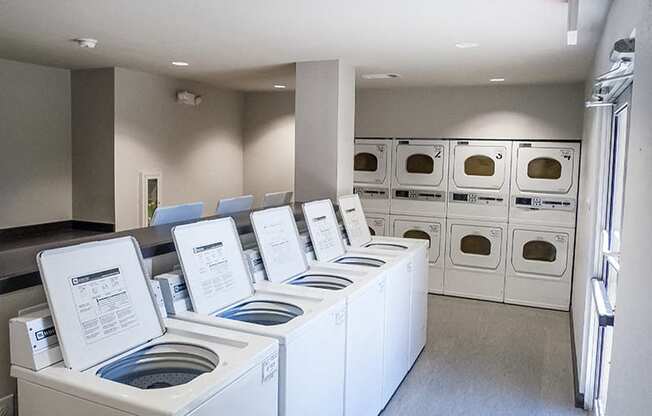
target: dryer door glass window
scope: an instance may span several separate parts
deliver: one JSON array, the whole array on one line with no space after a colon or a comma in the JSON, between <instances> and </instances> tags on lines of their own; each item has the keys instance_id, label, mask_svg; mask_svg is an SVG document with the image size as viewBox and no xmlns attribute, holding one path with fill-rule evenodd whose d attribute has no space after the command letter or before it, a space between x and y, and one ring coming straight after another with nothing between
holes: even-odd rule
<instances>
[{"instance_id":1,"label":"dryer door glass window","mask_svg":"<svg viewBox=\"0 0 652 416\"><path fill-rule=\"evenodd\" d=\"M441 251L441 236L442 224L437 222L430 223L422 222L417 222L398 219L394 221L394 236L401 238L409 238L422 239L428 241L429 247L429 263L435 263L439 260Z\"/></svg>"},{"instance_id":2,"label":"dryer door glass window","mask_svg":"<svg viewBox=\"0 0 652 416\"><path fill-rule=\"evenodd\" d=\"M445 153L443 145L433 144L399 143L396 147L396 178L399 185L408 186L424 186L435 187L439 186L443 183L444 173L444 161Z\"/></svg>"},{"instance_id":3,"label":"dryer door glass window","mask_svg":"<svg viewBox=\"0 0 652 416\"><path fill-rule=\"evenodd\" d=\"M501 190L506 183L506 177L510 163L510 154L508 150L508 143L503 146L490 146L459 144L453 146L453 161L452 176L453 183L457 188L464 189Z\"/></svg>"},{"instance_id":4,"label":"dryer door glass window","mask_svg":"<svg viewBox=\"0 0 652 416\"><path fill-rule=\"evenodd\" d=\"M568 268L568 261L570 242L573 237L570 233L553 232L521 229L516 228L511 233L513 241L511 243L511 262L516 272L530 274L554 277L561 277Z\"/></svg>"},{"instance_id":5,"label":"dryer door glass window","mask_svg":"<svg viewBox=\"0 0 652 416\"><path fill-rule=\"evenodd\" d=\"M520 147L517 152L516 171L516 184L518 191L525 192L536 192L558 194L565 194L571 191L574 183L575 167L574 163L575 153L573 149L567 148L550 148L528 147Z\"/></svg>"},{"instance_id":6,"label":"dryer door glass window","mask_svg":"<svg viewBox=\"0 0 652 416\"><path fill-rule=\"evenodd\" d=\"M354 165L354 183L383 185L387 184L387 174L388 170L387 163L388 159L387 154L390 148L387 144L365 143L360 143L356 142L355 146Z\"/></svg>"},{"instance_id":7,"label":"dryer door glass window","mask_svg":"<svg viewBox=\"0 0 652 416\"><path fill-rule=\"evenodd\" d=\"M449 232L450 236L449 246L450 252L450 259L454 265L459 266L495 270L501 265L501 251L503 231L499 228L460 224L451 224Z\"/></svg>"}]
</instances>

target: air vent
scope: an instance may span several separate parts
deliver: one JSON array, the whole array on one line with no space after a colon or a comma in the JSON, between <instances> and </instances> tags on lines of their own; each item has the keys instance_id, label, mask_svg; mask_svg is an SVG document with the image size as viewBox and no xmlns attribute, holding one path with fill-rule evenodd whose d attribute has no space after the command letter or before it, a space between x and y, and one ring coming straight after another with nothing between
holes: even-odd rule
<instances>
[{"instance_id":1,"label":"air vent","mask_svg":"<svg viewBox=\"0 0 652 416\"><path fill-rule=\"evenodd\" d=\"M363 80L364 79L372 80L379 79L391 79L400 78L401 76L400 74L396 73L380 73L378 74L366 74L362 75Z\"/></svg>"}]
</instances>

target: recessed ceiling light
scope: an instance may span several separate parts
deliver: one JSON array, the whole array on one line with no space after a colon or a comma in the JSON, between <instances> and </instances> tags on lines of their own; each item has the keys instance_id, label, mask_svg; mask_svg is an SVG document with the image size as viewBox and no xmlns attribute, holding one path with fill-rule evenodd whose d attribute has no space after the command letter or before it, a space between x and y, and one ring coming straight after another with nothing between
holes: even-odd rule
<instances>
[{"instance_id":1,"label":"recessed ceiling light","mask_svg":"<svg viewBox=\"0 0 652 416\"><path fill-rule=\"evenodd\" d=\"M490 82L504 82L505 80L505 78L492 78L491 77Z\"/></svg>"},{"instance_id":2,"label":"recessed ceiling light","mask_svg":"<svg viewBox=\"0 0 652 416\"><path fill-rule=\"evenodd\" d=\"M463 49L475 48L479 46L479 44L475 42L459 42L454 45L458 48Z\"/></svg>"},{"instance_id":3,"label":"recessed ceiling light","mask_svg":"<svg viewBox=\"0 0 652 416\"><path fill-rule=\"evenodd\" d=\"M190 66L188 62L180 61L174 61L173 60L172 65L182 67Z\"/></svg>"},{"instance_id":4,"label":"recessed ceiling light","mask_svg":"<svg viewBox=\"0 0 652 416\"><path fill-rule=\"evenodd\" d=\"M276 84L272 86L276 89L284 89L288 86L281 84Z\"/></svg>"},{"instance_id":5,"label":"recessed ceiling light","mask_svg":"<svg viewBox=\"0 0 652 416\"><path fill-rule=\"evenodd\" d=\"M98 40L91 38L78 38L73 40L78 44L79 47L84 48L94 49L97 46Z\"/></svg>"},{"instance_id":6,"label":"recessed ceiling light","mask_svg":"<svg viewBox=\"0 0 652 416\"><path fill-rule=\"evenodd\" d=\"M363 74L361 78L370 80L374 79L394 79L399 78L402 76L400 74L396 73L380 73L376 74Z\"/></svg>"}]
</instances>

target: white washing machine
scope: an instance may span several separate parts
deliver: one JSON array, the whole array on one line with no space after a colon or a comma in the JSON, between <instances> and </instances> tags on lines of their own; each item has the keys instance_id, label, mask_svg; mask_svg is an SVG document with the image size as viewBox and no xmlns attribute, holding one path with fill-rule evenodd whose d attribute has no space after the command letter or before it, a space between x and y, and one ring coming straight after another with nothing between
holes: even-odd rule
<instances>
[{"instance_id":1,"label":"white washing machine","mask_svg":"<svg viewBox=\"0 0 652 416\"><path fill-rule=\"evenodd\" d=\"M367 225L369 232L372 236L390 236L389 227L389 215L371 214L366 216L367 221Z\"/></svg>"},{"instance_id":2,"label":"white washing machine","mask_svg":"<svg viewBox=\"0 0 652 416\"><path fill-rule=\"evenodd\" d=\"M450 141L450 170L449 177L447 218L475 219L502 222L508 222L509 196L512 143L507 141L473 140L465 141Z\"/></svg>"},{"instance_id":3,"label":"white washing machine","mask_svg":"<svg viewBox=\"0 0 652 416\"><path fill-rule=\"evenodd\" d=\"M28 368L13 363L10 374L18 380L18 406L21 414L33 416L58 415L84 416L153 415L213 415L217 414L276 415L278 388L278 343L272 339L214 328L162 319L152 298L145 276L138 244L129 237L115 239L44 251L38 256L39 267L58 339L59 349L49 349L53 345L44 344L49 358L54 358L59 350L63 359L55 363L38 360L43 367ZM33 353L32 346L40 342L33 331L23 337L12 337L12 356L19 356L17 349L23 344Z\"/></svg>"},{"instance_id":4,"label":"white washing machine","mask_svg":"<svg viewBox=\"0 0 652 416\"><path fill-rule=\"evenodd\" d=\"M410 300L411 286L404 282L411 280L413 265L409 258L395 253L373 254L361 251L346 252L332 206L329 200L325 200L331 205L317 206L320 210L317 215L311 210L307 213L304 204L304 216L306 225L317 222L319 230L313 229L310 236L318 264L325 264L330 268L338 268L342 270L375 270L385 273L386 278L385 329L383 367L382 408L386 405L409 370L410 348L410 317L411 309ZM281 230L297 228L290 210L286 207L280 208L254 212L251 215L259 246L283 246L284 236ZM264 227L271 229L279 229L277 233L271 232L261 233L257 231ZM267 241L261 241L261 236L265 236Z\"/></svg>"},{"instance_id":5,"label":"white washing machine","mask_svg":"<svg viewBox=\"0 0 652 416\"><path fill-rule=\"evenodd\" d=\"M443 294L444 278L444 259L446 228L446 218L402 216L392 215L390 219L393 235L396 237L412 239L420 239L428 242L429 259L428 270L428 281L427 285L429 293L438 294Z\"/></svg>"},{"instance_id":6,"label":"white washing machine","mask_svg":"<svg viewBox=\"0 0 652 416\"><path fill-rule=\"evenodd\" d=\"M236 228L232 217L177 226L172 231L194 311L180 312L173 317L183 320L255 334L277 339L280 345L279 388L279 415L297 415L316 414L325 416L343 414L344 408L346 305L344 299L315 293L311 294L299 288L289 287L263 288L253 284L243 254Z\"/></svg>"},{"instance_id":7,"label":"white washing machine","mask_svg":"<svg viewBox=\"0 0 652 416\"><path fill-rule=\"evenodd\" d=\"M360 195L364 208L367 212L372 213L388 214L390 205L391 165L392 167L392 139L384 138L356 138L354 142L354 192Z\"/></svg>"},{"instance_id":8,"label":"white washing machine","mask_svg":"<svg viewBox=\"0 0 652 416\"><path fill-rule=\"evenodd\" d=\"M507 240L507 225L503 223L495 223L484 221L458 220L448 218L447 225L444 290L443 294L502 302L504 298L505 272L505 259Z\"/></svg>"},{"instance_id":9,"label":"white washing machine","mask_svg":"<svg viewBox=\"0 0 652 416\"><path fill-rule=\"evenodd\" d=\"M358 195L349 195L338 198L338 204L344 227L348 236L349 246L354 249L372 250L381 253L385 251L396 252L412 257L413 271L411 284L410 341L410 366L414 363L425 346L427 338L427 322L428 312L427 304L428 282L428 246L426 241L405 238L383 237L371 237Z\"/></svg>"},{"instance_id":10,"label":"white washing machine","mask_svg":"<svg viewBox=\"0 0 652 416\"><path fill-rule=\"evenodd\" d=\"M513 146L510 209L509 218L511 222L567 227L575 227L579 174L580 152L580 143L574 142L534 142L514 142Z\"/></svg>"},{"instance_id":11,"label":"white washing machine","mask_svg":"<svg viewBox=\"0 0 652 416\"><path fill-rule=\"evenodd\" d=\"M390 209L390 214L395 214L445 217L446 209L446 196L448 177L448 141L444 140L418 139L396 139L394 143L394 171L392 177L392 191Z\"/></svg>"},{"instance_id":12,"label":"white washing machine","mask_svg":"<svg viewBox=\"0 0 652 416\"><path fill-rule=\"evenodd\" d=\"M322 294L326 292L333 296L343 298L347 305L346 332L346 366L344 415L377 415L382 409L382 396L383 354L385 315L385 274L373 269L342 270L319 265L309 266L304 253L304 244L299 240L296 225L289 224L283 225L283 220L279 221L277 217L283 214L283 209L252 215L252 222L259 244L258 248L249 248L245 254L254 273L254 279L260 288L292 287L310 293ZM285 221L295 223L290 215Z\"/></svg>"},{"instance_id":13,"label":"white washing machine","mask_svg":"<svg viewBox=\"0 0 652 416\"><path fill-rule=\"evenodd\" d=\"M573 228L552 227L522 224L509 224L507 271L505 289L505 302L510 303L569 311L573 265L574 242L575 232Z\"/></svg>"}]
</instances>

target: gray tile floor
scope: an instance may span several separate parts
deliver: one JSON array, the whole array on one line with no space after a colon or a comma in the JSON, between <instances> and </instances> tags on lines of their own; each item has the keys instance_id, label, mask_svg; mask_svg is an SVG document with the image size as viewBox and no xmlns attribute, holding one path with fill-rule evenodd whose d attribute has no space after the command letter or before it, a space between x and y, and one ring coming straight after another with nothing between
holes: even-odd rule
<instances>
[{"instance_id":1,"label":"gray tile floor","mask_svg":"<svg viewBox=\"0 0 652 416\"><path fill-rule=\"evenodd\" d=\"M568 313L432 295L429 300L428 342L425 349L381 416L440 416L476 415L489 416L559 416L587 414L573 406L573 384Z\"/></svg>"}]
</instances>

